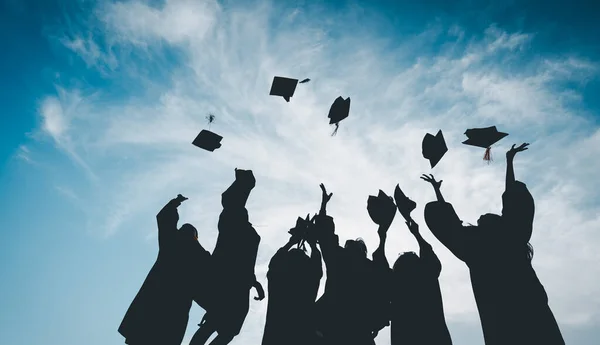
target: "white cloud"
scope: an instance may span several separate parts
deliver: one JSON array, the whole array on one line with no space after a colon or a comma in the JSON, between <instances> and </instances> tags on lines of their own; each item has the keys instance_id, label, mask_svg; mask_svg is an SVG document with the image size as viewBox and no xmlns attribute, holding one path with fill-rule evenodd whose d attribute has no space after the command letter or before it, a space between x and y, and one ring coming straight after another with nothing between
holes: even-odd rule
<instances>
[{"instance_id":1,"label":"white cloud","mask_svg":"<svg viewBox=\"0 0 600 345\"><path fill-rule=\"evenodd\" d=\"M263 270L271 255L284 243L297 216L318 210L320 194L318 183L323 182L334 194L329 211L335 218L341 239L364 237L371 254L377 244L375 229L366 212L366 199L381 188L390 194L397 182L419 204L414 216L444 264L441 280L447 319L454 321L478 322L467 269L430 235L421 216L424 204L434 199L433 191L418 176L430 172L429 163L420 156L422 135L442 129L450 149L433 173L444 181L443 192L465 221L474 223L482 212L500 212L504 178L504 152L512 143L531 142L531 149L517 157L516 174L532 188L538 208L532 242L536 250L534 263L560 325L592 323L600 306L598 283L597 229L600 216L596 192L600 184L596 179L599 133L571 103L581 100L576 90L562 90L554 86L567 78L583 80L595 72L595 64L579 58L531 58L525 69L508 71L504 62L527 58L528 44L534 37L526 33L509 33L492 26L480 41L472 40L465 46L461 40L440 54L419 56L419 51L446 31L430 30L414 39L396 43L397 49L382 49L386 42L364 28L332 39L332 35L355 24L353 13L338 13L336 20L320 21L315 11L294 9L281 13L268 6L223 9L212 1L167 1L163 7L151 7L139 1L107 4L99 14L106 26L107 39L123 48L145 50L150 60L155 47L178 49L184 55L181 64L162 66L171 71L168 82L144 74L142 86L152 90L152 96L114 102L75 96L86 111L73 122L65 109L70 93L49 101L44 128L59 142L72 137L73 152L85 152L103 181L102 188L95 191L95 216L110 235L134 221L153 229L155 212L179 192L189 197L179 214L201 230L201 241L209 250L214 246L221 193L233 179L233 167L254 169L258 184L249 201L250 218L262 236L258 267ZM464 129L494 125L511 134L492 150L496 161L488 166L482 161L483 151L461 145ZM205 124L204 116L210 111L218 116L212 130L224 136L223 147L210 154L189 144ZM273 75L312 79L311 83L299 85L291 102L267 95ZM401 251L417 249L399 215L391 230L387 252L391 263ZM332 101L339 95L352 97L351 114L333 138L326 116ZM252 309L242 333L232 344L247 343L263 334L265 304L252 302ZM118 56L120 68L127 69L141 62ZM453 26L450 34L464 37L464 31ZM283 18L275 32L270 19Z\"/></svg>"}]
</instances>

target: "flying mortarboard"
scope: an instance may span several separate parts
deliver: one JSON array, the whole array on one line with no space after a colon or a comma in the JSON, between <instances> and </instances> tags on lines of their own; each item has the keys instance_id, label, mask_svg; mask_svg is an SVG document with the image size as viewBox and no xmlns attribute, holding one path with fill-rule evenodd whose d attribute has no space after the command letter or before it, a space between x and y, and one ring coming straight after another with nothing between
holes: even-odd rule
<instances>
[{"instance_id":1,"label":"flying mortarboard","mask_svg":"<svg viewBox=\"0 0 600 345\"><path fill-rule=\"evenodd\" d=\"M398 183L394 192L394 197L396 205L400 214L404 217L406 221L410 221L411 219L410 213L416 208L416 203L412 200L407 197L400 188Z\"/></svg>"},{"instance_id":2,"label":"flying mortarboard","mask_svg":"<svg viewBox=\"0 0 600 345\"><path fill-rule=\"evenodd\" d=\"M434 136L428 133L424 136L422 143L422 151L423 157L429 160L432 168L438 163L448 150L441 130L439 130L437 134Z\"/></svg>"},{"instance_id":3,"label":"flying mortarboard","mask_svg":"<svg viewBox=\"0 0 600 345\"><path fill-rule=\"evenodd\" d=\"M483 159L489 162L491 160L491 156L490 147L494 144L508 135L508 133L499 132L495 125L490 127L469 129L468 128L464 134L469 138L465 141L461 143L482 148L487 148Z\"/></svg>"},{"instance_id":4,"label":"flying mortarboard","mask_svg":"<svg viewBox=\"0 0 600 345\"><path fill-rule=\"evenodd\" d=\"M198 147L212 152L217 149L221 147L221 141L223 137L210 131L206 130L202 130L194 140L192 144Z\"/></svg>"},{"instance_id":5,"label":"flying mortarboard","mask_svg":"<svg viewBox=\"0 0 600 345\"><path fill-rule=\"evenodd\" d=\"M291 97L293 96L298 83L298 79L294 79L290 78L275 76L273 80L270 92L270 95L283 97L288 103ZM311 80L307 78L301 81L300 83L305 83Z\"/></svg>"},{"instance_id":6,"label":"flying mortarboard","mask_svg":"<svg viewBox=\"0 0 600 345\"><path fill-rule=\"evenodd\" d=\"M340 96L336 98L331 107L328 116L330 120L329 124L335 124L336 128L332 134L332 136L336 134L339 127L339 122L343 120L349 116L349 111L351 99L350 98L344 99Z\"/></svg>"},{"instance_id":7,"label":"flying mortarboard","mask_svg":"<svg viewBox=\"0 0 600 345\"><path fill-rule=\"evenodd\" d=\"M212 152L216 149L221 148L221 141L223 137L215 133L208 130L202 130L194 140L192 144L198 147ZM215 116L212 114L210 114L206 117L209 123L209 129L211 124L215 120Z\"/></svg>"}]
</instances>

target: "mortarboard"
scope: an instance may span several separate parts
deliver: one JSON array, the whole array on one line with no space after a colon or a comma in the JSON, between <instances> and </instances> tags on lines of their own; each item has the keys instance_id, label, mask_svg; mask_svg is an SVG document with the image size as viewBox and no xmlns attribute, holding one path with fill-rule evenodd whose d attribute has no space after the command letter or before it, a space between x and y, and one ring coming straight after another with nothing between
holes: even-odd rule
<instances>
[{"instance_id":1,"label":"mortarboard","mask_svg":"<svg viewBox=\"0 0 600 345\"><path fill-rule=\"evenodd\" d=\"M336 128L332 134L332 136L336 134L339 127L339 122L343 120L349 116L349 111L351 99L350 98L344 99L340 96L336 98L331 107L328 116L330 120L329 124L335 124Z\"/></svg>"},{"instance_id":2,"label":"mortarboard","mask_svg":"<svg viewBox=\"0 0 600 345\"><path fill-rule=\"evenodd\" d=\"M270 92L270 95L283 97L288 103L291 97L293 96L298 83L298 79L294 79L282 77L275 76L273 80Z\"/></svg>"},{"instance_id":3,"label":"mortarboard","mask_svg":"<svg viewBox=\"0 0 600 345\"><path fill-rule=\"evenodd\" d=\"M210 131L206 130L202 130L194 140L192 144L198 147L212 152L217 149L221 147L221 141L223 137Z\"/></svg>"},{"instance_id":4,"label":"mortarboard","mask_svg":"<svg viewBox=\"0 0 600 345\"><path fill-rule=\"evenodd\" d=\"M381 225L386 222L392 221L395 215L395 209L396 207L392 198L387 195L386 193L380 190L377 196L372 196L372 195L368 197L367 206L368 213L371 218L376 224ZM392 219L388 219L389 216Z\"/></svg>"},{"instance_id":5,"label":"mortarboard","mask_svg":"<svg viewBox=\"0 0 600 345\"><path fill-rule=\"evenodd\" d=\"M437 134L434 136L428 133L424 136L422 143L422 151L423 157L429 160L432 168L437 164L448 150L441 130L439 130Z\"/></svg>"},{"instance_id":6,"label":"mortarboard","mask_svg":"<svg viewBox=\"0 0 600 345\"><path fill-rule=\"evenodd\" d=\"M461 143L482 148L487 148L484 156L484 160L489 161L491 160L491 156L490 147L497 142L508 135L508 133L499 132L495 126L481 128L467 129L464 134L469 138L465 141Z\"/></svg>"},{"instance_id":7,"label":"mortarboard","mask_svg":"<svg viewBox=\"0 0 600 345\"><path fill-rule=\"evenodd\" d=\"M416 203L412 200L407 197L400 188L398 183L394 192L394 197L396 205L400 214L404 217L406 221L410 221L411 217L410 214L416 207Z\"/></svg>"}]
</instances>

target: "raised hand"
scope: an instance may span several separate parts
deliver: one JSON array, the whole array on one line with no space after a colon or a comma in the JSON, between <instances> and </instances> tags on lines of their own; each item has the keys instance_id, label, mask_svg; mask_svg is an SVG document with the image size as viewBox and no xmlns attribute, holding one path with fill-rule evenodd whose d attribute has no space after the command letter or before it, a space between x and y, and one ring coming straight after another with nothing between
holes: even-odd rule
<instances>
[{"instance_id":1,"label":"raised hand","mask_svg":"<svg viewBox=\"0 0 600 345\"><path fill-rule=\"evenodd\" d=\"M182 205L180 204L184 201L189 199L188 198L183 196L180 194L178 194L176 198L172 200L175 200L176 204L176 206Z\"/></svg>"},{"instance_id":2,"label":"raised hand","mask_svg":"<svg viewBox=\"0 0 600 345\"><path fill-rule=\"evenodd\" d=\"M238 180L242 182L242 183L250 188L254 188L255 184L256 184L256 180L253 174L252 170L246 170L235 168L235 174L236 180Z\"/></svg>"},{"instance_id":3,"label":"raised hand","mask_svg":"<svg viewBox=\"0 0 600 345\"><path fill-rule=\"evenodd\" d=\"M327 204L330 200L333 194L334 193L331 193L327 194L327 191L323 183L322 184L321 182L320 187L322 191L322 198L320 212L322 214L326 214L326 206Z\"/></svg>"},{"instance_id":4,"label":"raised hand","mask_svg":"<svg viewBox=\"0 0 600 345\"><path fill-rule=\"evenodd\" d=\"M515 148L515 144L513 144L511 148L506 154L507 159L513 159L518 152L520 152L524 151L528 149L529 143L524 143L519 146Z\"/></svg>"},{"instance_id":5,"label":"raised hand","mask_svg":"<svg viewBox=\"0 0 600 345\"><path fill-rule=\"evenodd\" d=\"M436 181L433 175L431 173L428 177L426 174L423 174L420 178L425 181L431 183L435 190L440 188L443 181L444 180Z\"/></svg>"}]
</instances>

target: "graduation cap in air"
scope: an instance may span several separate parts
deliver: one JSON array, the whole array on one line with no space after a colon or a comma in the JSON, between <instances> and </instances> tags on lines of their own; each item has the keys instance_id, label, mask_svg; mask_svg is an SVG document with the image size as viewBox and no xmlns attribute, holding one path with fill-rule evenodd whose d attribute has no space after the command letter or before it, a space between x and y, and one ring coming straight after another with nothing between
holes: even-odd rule
<instances>
[{"instance_id":1,"label":"graduation cap in air","mask_svg":"<svg viewBox=\"0 0 600 345\"><path fill-rule=\"evenodd\" d=\"M469 129L468 128L464 134L469 138L465 141L461 143L482 148L487 148L483 159L487 161L491 161L491 152L490 150L491 146L508 135L508 133L499 132L495 125L490 127Z\"/></svg>"},{"instance_id":2,"label":"graduation cap in air","mask_svg":"<svg viewBox=\"0 0 600 345\"><path fill-rule=\"evenodd\" d=\"M381 225L385 223L391 222L395 216L395 209L396 207L392 198L387 195L386 193L380 190L377 196L373 196L371 195L368 197L367 206L368 213L371 218L376 224Z\"/></svg>"},{"instance_id":3,"label":"graduation cap in air","mask_svg":"<svg viewBox=\"0 0 600 345\"><path fill-rule=\"evenodd\" d=\"M448 150L441 130L439 130L437 134L434 136L428 133L424 136L422 143L422 151L423 157L429 160L432 168L438 163Z\"/></svg>"},{"instance_id":4,"label":"graduation cap in air","mask_svg":"<svg viewBox=\"0 0 600 345\"><path fill-rule=\"evenodd\" d=\"M328 116L330 120L329 124L335 124L336 128L332 134L332 136L336 134L339 127L339 122L340 122L349 116L349 109L351 100L349 96L346 100L340 96L336 98L331 107Z\"/></svg>"},{"instance_id":5,"label":"graduation cap in air","mask_svg":"<svg viewBox=\"0 0 600 345\"><path fill-rule=\"evenodd\" d=\"M209 130L202 130L197 136L192 143L194 145L205 150L213 152L215 150L221 147L221 141L223 137ZM215 116L211 114L208 115L207 118L209 122L209 126L215 120Z\"/></svg>"},{"instance_id":6,"label":"graduation cap in air","mask_svg":"<svg viewBox=\"0 0 600 345\"><path fill-rule=\"evenodd\" d=\"M288 103L291 97L293 96L298 83L306 83L311 80L307 78L299 82L298 79L294 79L290 78L275 76L273 80L270 92L270 95L283 97Z\"/></svg>"},{"instance_id":7,"label":"graduation cap in air","mask_svg":"<svg viewBox=\"0 0 600 345\"><path fill-rule=\"evenodd\" d=\"M403 216L406 221L410 221L411 217L410 214L416 207L416 203L412 200L407 197L400 188L398 183L394 192L394 199L399 212Z\"/></svg>"}]
</instances>

